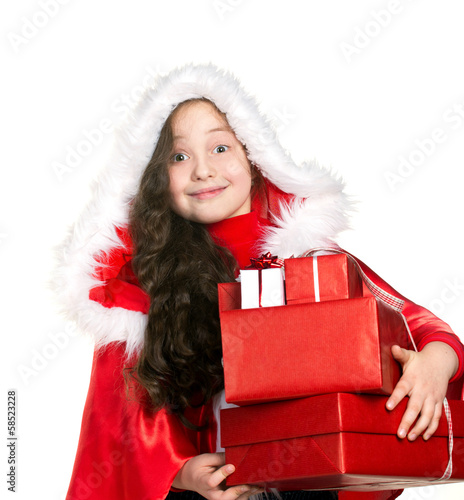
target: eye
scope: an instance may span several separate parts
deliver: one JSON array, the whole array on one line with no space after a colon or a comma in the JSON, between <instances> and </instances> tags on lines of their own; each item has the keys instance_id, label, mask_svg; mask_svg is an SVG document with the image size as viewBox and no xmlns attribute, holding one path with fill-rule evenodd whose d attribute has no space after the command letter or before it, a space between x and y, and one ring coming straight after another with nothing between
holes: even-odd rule
<instances>
[{"instance_id":1,"label":"eye","mask_svg":"<svg viewBox=\"0 0 464 500\"><path fill-rule=\"evenodd\" d=\"M175 162L182 162L188 159L189 159L188 155L187 155L183 153L177 153L172 157L172 161Z\"/></svg>"},{"instance_id":2,"label":"eye","mask_svg":"<svg viewBox=\"0 0 464 500\"><path fill-rule=\"evenodd\" d=\"M219 145L212 151L215 153L222 153L226 152L229 148L228 146L223 145Z\"/></svg>"}]
</instances>

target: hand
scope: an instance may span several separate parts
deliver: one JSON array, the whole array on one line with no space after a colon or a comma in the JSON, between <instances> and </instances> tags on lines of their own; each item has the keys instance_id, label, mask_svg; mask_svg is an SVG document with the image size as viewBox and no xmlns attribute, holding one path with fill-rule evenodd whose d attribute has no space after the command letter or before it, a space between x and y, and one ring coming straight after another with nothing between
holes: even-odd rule
<instances>
[{"instance_id":1,"label":"hand","mask_svg":"<svg viewBox=\"0 0 464 500\"><path fill-rule=\"evenodd\" d=\"M393 357L402 365L403 374L386 404L387 409L393 410L405 396L409 396L407 407L397 432L398 437L402 439L408 435L408 440L413 441L424 431L423 440L429 439L437 429L442 412L442 406L446 393L449 380L453 377L457 370L459 362L455 351L449 346L442 342L431 342L424 347L422 351L418 352L404 349L396 345L391 348ZM412 429L410 429L420 414L420 416Z\"/></svg>"},{"instance_id":2,"label":"hand","mask_svg":"<svg viewBox=\"0 0 464 500\"><path fill-rule=\"evenodd\" d=\"M244 500L255 494L263 492L259 488L246 485L234 486L227 489L225 485L225 478L234 472L236 468L231 464L225 465L225 453L210 453L198 455L187 461L177 475L173 483L173 486L180 489L195 491L209 500Z\"/></svg>"}]
</instances>

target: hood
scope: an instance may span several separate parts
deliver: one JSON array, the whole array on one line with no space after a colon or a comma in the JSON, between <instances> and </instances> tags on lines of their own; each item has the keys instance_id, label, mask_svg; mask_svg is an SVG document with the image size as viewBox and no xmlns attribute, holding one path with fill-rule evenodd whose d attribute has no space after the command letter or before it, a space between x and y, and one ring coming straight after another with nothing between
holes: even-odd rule
<instances>
[{"instance_id":1,"label":"hood","mask_svg":"<svg viewBox=\"0 0 464 500\"><path fill-rule=\"evenodd\" d=\"M347 227L347 213L351 205L344 193L342 181L313 161L297 165L279 143L270 121L261 113L255 100L243 90L234 76L212 65L187 65L157 79L153 87L147 90L127 118L115 131L114 146L107 165L94 182L91 200L71 229L64 243L58 250L58 264L53 281L54 288L68 318L77 322L78 327L91 334L99 345L115 341L127 341L129 353L140 347L146 322L145 314L116 307L107 308L89 299L89 290L103 284L102 273L95 273L96 269L104 269L110 276L115 263L114 254L130 251L130 244L124 236L124 228L127 227L129 206L137 191L141 176L152 155L164 122L176 105L187 99L202 97L210 99L226 116L237 137L247 148L249 159L258 166L265 178L282 191L293 196L291 202L283 201L273 215L275 227L269 229L260 248L282 258L299 255L312 248L333 246L336 236Z\"/></svg>"}]
</instances>

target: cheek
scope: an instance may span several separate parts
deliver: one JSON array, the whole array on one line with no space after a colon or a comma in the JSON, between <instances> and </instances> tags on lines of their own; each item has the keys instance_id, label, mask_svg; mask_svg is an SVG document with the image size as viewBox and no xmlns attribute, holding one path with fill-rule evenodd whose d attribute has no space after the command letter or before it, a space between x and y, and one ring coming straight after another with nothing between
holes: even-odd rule
<instances>
[{"instance_id":1,"label":"cheek","mask_svg":"<svg viewBox=\"0 0 464 500\"><path fill-rule=\"evenodd\" d=\"M252 186L252 182L251 177L249 174L246 178L247 179L243 179L241 186L241 188L244 198L250 196Z\"/></svg>"},{"instance_id":2,"label":"cheek","mask_svg":"<svg viewBox=\"0 0 464 500\"><path fill-rule=\"evenodd\" d=\"M181 177L176 173L169 172L169 185L170 203L170 207L173 211L177 213L180 208L182 204L182 181Z\"/></svg>"},{"instance_id":3,"label":"cheek","mask_svg":"<svg viewBox=\"0 0 464 500\"><path fill-rule=\"evenodd\" d=\"M234 184L236 189L236 193L242 198L246 198L250 194L252 183L251 175L249 171L244 168L244 166L240 166L235 169L233 177L231 174L231 180Z\"/></svg>"},{"instance_id":4,"label":"cheek","mask_svg":"<svg viewBox=\"0 0 464 500\"><path fill-rule=\"evenodd\" d=\"M246 157L242 158L238 158L231 170L231 175L232 175L237 186L240 186L241 189L250 191L252 182L251 168L248 161Z\"/></svg>"},{"instance_id":5,"label":"cheek","mask_svg":"<svg viewBox=\"0 0 464 500\"><path fill-rule=\"evenodd\" d=\"M171 169L169 172L169 191L171 195L171 197L175 197L182 189L183 184L184 184L183 180L183 176L181 175L181 171L178 169Z\"/></svg>"},{"instance_id":6,"label":"cheek","mask_svg":"<svg viewBox=\"0 0 464 500\"><path fill-rule=\"evenodd\" d=\"M227 171L228 175L235 180L243 182L248 178L251 183L251 167L247 157L241 149L240 151L234 151L233 155L227 158L228 159L224 158L224 166Z\"/></svg>"}]
</instances>

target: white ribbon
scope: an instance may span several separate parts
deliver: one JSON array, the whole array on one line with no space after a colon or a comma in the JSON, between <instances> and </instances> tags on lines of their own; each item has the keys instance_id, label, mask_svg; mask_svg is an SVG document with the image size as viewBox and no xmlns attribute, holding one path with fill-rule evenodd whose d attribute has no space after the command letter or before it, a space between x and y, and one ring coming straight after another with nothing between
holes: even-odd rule
<instances>
[{"instance_id":1,"label":"white ribbon","mask_svg":"<svg viewBox=\"0 0 464 500\"><path fill-rule=\"evenodd\" d=\"M453 437L452 421L451 412L446 396L443 403L448 425L448 442L449 460L445 471L442 477L433 481L441 481L448 480L452 476L453 468L453 463L452 456L454 440Z\"/></svg>"},{"instance_id":2,"label":"white ribbon","mask_svg":"<svg viewBox=\"0 0 464 500\"><path fill-rule=\"evenodd\" d=\"M319 278L318 271L318 267L317 256L313 256L313 276L314 284L315 302L320 302Z\"/></svg>"}]
</instances>

